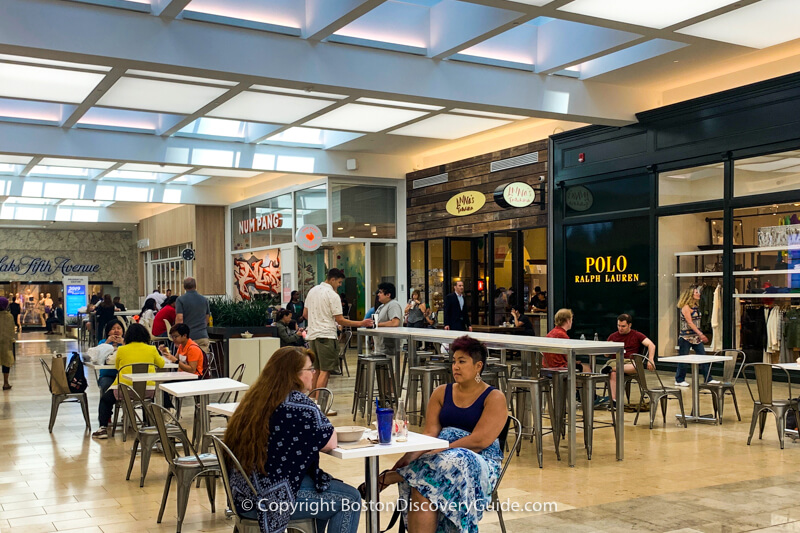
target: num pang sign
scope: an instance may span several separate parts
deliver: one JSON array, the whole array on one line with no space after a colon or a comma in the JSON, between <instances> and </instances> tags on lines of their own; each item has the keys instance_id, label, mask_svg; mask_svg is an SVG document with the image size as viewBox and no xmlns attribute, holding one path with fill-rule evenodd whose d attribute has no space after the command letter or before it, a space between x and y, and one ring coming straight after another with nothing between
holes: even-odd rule
<instances>
[{"instance_id":1,"label":"num pang sign","mask_svg":"<svg viewBox=\"0 0 800 533\"><path fill-rule=\"evenodd\" d=\"M245 234L282 227L283 222L281 214L275 213L245 220L239 222L239 234Z\"/></svg>"},{"instance_id":2,"label":"num pang sign","mask_svg":"<svg viewBox=\"0 0 800 533\"><path fill-rule=\"evenodd\" d=\"M606 283L639 282L639 273L627 273L628 263L627 257L623 255L618 256L592 257L585 257L585 274L575 276L575 283Z\"/></svg>"}]
</instances>

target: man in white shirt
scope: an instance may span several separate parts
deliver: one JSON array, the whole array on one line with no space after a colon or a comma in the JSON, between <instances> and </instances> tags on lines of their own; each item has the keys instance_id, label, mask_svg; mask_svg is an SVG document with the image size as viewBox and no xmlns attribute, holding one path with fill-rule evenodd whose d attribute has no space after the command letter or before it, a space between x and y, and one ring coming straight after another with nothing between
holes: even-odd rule
<instances>
[{"instance_id":1,"label":"man in white shirt","mask_svg":"<svg viewBox=\"0 0 800 533\"><path fill-rule=\"evenodd\" d=\"M345 327L372 327L373 319L367 319L360 321L355 321L344 318L340 297L337 292L346 277L341 269L332 268L327 272L326 281L312 288L307 294L302 318L307 321L307 339L310 349L315 355L314 367L318 371L314 374L313 388L326 387L331 371L338 369L339 363L338 325Z\"/></svg>"},{"instance_id":2,"label":"man in white shirt","mask_svg":"<svg viewBox=\"0 0 800 533\"><path fill-rule=\"evenodd\" d=\"M145 298L145 301L150 298L154 299L156 303L157 309L160 310L166 298L166 296L161 293L159 288L155 288L154 291Z\"/></svg>"}]
</instances>

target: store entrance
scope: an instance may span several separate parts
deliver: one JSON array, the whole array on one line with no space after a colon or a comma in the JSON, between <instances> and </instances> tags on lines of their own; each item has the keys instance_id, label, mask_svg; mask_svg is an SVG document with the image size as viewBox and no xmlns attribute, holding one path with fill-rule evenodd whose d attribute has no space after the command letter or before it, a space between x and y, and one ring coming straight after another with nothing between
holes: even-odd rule
<instances>
[{"instance_id":1,"label":"store entrance","mask_svg":"<svg viewBox=\"0 0 800 533\"><path fill-rule=\"evenodd\" d=\"M44 328L51 308L58 299L63 298L62 283L38 282L8 282L3 284L0 294L8 299L10 303L15 301L19 306L19 316L14 318L22 328L31 329Z\"/></svg>"},{"instance_id":2,"label":"store entrance","mask_svg":"<svg viewBox=\"0 0 800 533\"><path fill-rule=\"evenodd\" d=\"M445 238L445 278L450 281L443 291L449 294L457 281L462 281L464 285L465 306L470 310L470 318L473 324L486 324L486 300L485 279L486 271L485 248L485 238L480 236L475 238Z\"/></svg>"}]
</instances>

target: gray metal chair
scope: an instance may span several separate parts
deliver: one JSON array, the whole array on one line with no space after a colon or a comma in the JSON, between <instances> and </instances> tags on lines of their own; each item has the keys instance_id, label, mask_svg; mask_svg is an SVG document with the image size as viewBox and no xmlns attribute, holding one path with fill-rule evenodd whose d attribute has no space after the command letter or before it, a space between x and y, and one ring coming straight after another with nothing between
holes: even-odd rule
<instances>
[{"instance_id":1,"label":"gray metal chair","mask_svg":"<svg viewBox=\"0 0 800 533\"><path fill-rule=\"evenodd\" d=\"M121 367L117 373L117 382L122 374L129 373L146 373L150 371L150 367L156 368L155 364L145 363L132 363ZM122 400L119 396L114 406L113 419L110 436L114 438L119 414L122 409ZM145 398L147 390L147 382L134 382L131 387L135 392L139 399ZM123 418L123 442L126 442L127 436L127 430L130 423L125 415ZM138 403L135 407L139 407Z\"/></svg>"},{"instance_id":2,"label":"gray metal chair","mask_svg":"<svg viewBox=\"0 0 800 533\"><path fill-rule=\"evenodd\" d=\"M800 421L800 413L797 400L792 398L791 381L789 372L780 366L763 363L752 363L744 365L742 370L748 390L754 403L753 414L747 444L750 445L756 423L759 422L759 439L762 439L767 412L771 412L775 416L781 449L784 449L786 414L791 409L795 411L795 415ZM773 372L777 369L785 374L789 389L787 399L776 400L773 396ZM757 397L753 392L746 374L746 370L752 367L755 374Z\"/></svg>"},{"instance_id":3,"label":"gray metal chair","mask_svg":"<svg viewBox=\"0 0 800 533\"><path fill-rule=\"evenodd\" d=\"M91 426L88 408L88 400L85 392L81 393L57 394L53 393L51 385L52 379L52 372L50 367L44 359L40 358L40 362L44 372L48 389L51 393L51 409L48 431L52 433L59 408L61 403L80 403L86 425L87 431L91 432Z\"/></svg>"},{"instance_id":4,"label":"gray metal chair","mask_svg":"<svg viewBox=\"0 0 800 533\"><path fill-rule=\"evenodd\" d=\"M719 356L728 356L733 359L723 362L723 376L719 383L708 383L708 378L711 374L711 370L713 363L709 366L709 375L705 384L699 385L700 390L709 390L713 396L714 411L720 425L722 424L725 394L730 392L736 412L738 420L742 420L739 410L735 390L735 385L740 375L746 359L745 352L738 350L722 350L713 354Z\"/></svg>"},{"instance_id":5,"label":"gray metal chair","mask_svg":"<svg viewBox=\"0 0 800 533\"><path fill-rule=\"evenodd\" d=\"M233 453L220 438L213 436L212 440L218 457L223 484L234 520L234 531L238 533L261 533L259 521L241 517L234 504L233 493L230 484L229 468L235 469L242 477L257 501L258 495L249 478L244 471L240 463ZM286 530L295 530L304 533L316 533L316 523L314 519L290 521Z\"/></svg>"},{"instance_id":6,"label":"gray metal chair","mask_svg":"<svg viewBox=\"0 0 800 533\"><path fill-rule=\"evenodd\" d=\"M330 410L333 404L334 398L334 394L330 389L326 388L317 388L312 390L307 394L311 398L314 394L318 394L315 402L322 412L323 414L327 414Z\"/></svg>"},{"instance_id":7,"label":"gray metal chair","mask_svg":"<svg viewBox=\"0 0 800 533\"><path fill-rule=\"evenodd\" d=\"M509 416L505 425L499 437L499 442L501 451L505 450L509 431L512 425L515 435L514 447L510 448L511 452L507 453L502 463L502 467L496 484L492 494L492 502L495 509L497 510L500 526L502 533L506 533L506 529L502 513L502 506L500 505L498 491L506 470L507 470L514 455L513 450L518 449L522 435L521 426L520 421L513 416Z\"/></svg>"},{"instance_id":8,"label":"gray metal chair","mask_svg":"<svg viewBox=\"0 0 800 533\"><path fill-rule=\"evenodd\" d=\"M647 382L645 371L648 359L645 355L635 354L632 357L636 369L641 395L634 421L634 425L638 423L638 418L646 395L650 400L650 429L652 430L656 414L657 406L660 402L664 423L666 426L666 420L667 402L669 398L673 398L677 399L680 407L681 415L685 428L688 428L683 404L682 393L680 389L673 387L665 387L657 371L653 372L659 382L659 386L654 388L650 387Z\"/></svg>"},{"instance_id":9,"label":"gray metal chair","mask_svg":"<svg viewBox=\"0 0 800 533\"><path fill-rule=\"evenodd\" d=\"M166 409L157 405L152 405L151 410L169 469L166 480L157 522L161 523L170 489L172 478L176 478L177 486L177 533L180 533L188 502L191 486L195 478L202 476L206 477L206 487L212 513L216 512L214 500L216 485L216 476L220 475L220 466L216 455L208 453L198 454L190 442L178 420ZM185 456L181 457L177 452L167 427L167 423L180 429L183 434Z\"/></svg>"},{"instance_id":10,"label":"gray metal chair","mask_svg":"<svg viewBox=\"0 0 800 533\"><path fill-rule=\"evenodd\" d=\"M136 437L131 450L131 456L128 470L125 478L129 481L140 442L142 447L140 464L141 470L140 487L143 487L151 456L153 445L160 440L157 428L153 426L147 426L144 421L152 418L147 402L143 401L133 389L124 384L119 384L118 389L122 398L125 414ZM183 440L185 435L181 429L173 426L167 426L167 431L170 436L179 439L187 450L187 442ZM144 412L144 420L139 417L135 409L135 405L140 405Z\"/></svg>"},{"instance_id":11,"label":"gray metal chair","mask_svg":"<svg viewBox=\"0 0 800 533\"><path fill-rule=\"evenodd\" d=\"M350 377L349 367L346 358L346 353L350 343L353 334L351 329L344 329L339 338L340 351L339 352L339 372L342 373L347 372L347 376Z\"/></svg>"}]
</instances>

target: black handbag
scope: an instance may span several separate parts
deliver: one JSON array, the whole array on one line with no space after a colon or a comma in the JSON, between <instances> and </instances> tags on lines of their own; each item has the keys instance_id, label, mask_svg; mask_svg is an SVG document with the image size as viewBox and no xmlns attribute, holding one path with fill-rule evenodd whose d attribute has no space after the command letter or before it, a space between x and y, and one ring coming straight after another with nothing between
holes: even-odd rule
<instances>
[{"instance_id":1,"label":"black handbag","mask_svg":"<svg viewBox=\"0 0 800 533\"><path fill-rule=\"evenodd\" d=\"M381 533L387 533L392 530L395 525L395 523L399 522L398 531L401 533L406 533L406 528L404 520L402 518L402 514L400 510L395 510L386 529L381 530Z\"/></svg>"}]
</instances>

